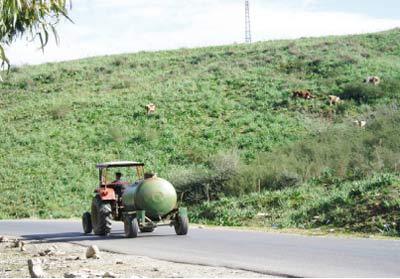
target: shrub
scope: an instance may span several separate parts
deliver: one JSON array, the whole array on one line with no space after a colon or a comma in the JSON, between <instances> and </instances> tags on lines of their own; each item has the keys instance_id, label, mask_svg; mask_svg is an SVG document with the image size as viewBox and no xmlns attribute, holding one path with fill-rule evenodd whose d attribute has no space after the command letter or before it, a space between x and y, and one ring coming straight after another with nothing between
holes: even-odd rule
<instances>
[{"instance_id":1,"label":"shrub","mask_svg":"<svg viewBox=\"0 0 400 279\"><path fill-rule=\"evenodd\" d=\"M126 63L126 59L125 59L122 57L116 57L112 62L111 60L111 65L115 66L113 67L118 67L125 64Z\"/></svg>"},{"instance_id":2,"label":"shrub","mask_svg":"<svg viewBox=\"0 0 400 279\"><path fill-rule=\"evenodd\" d=\"M336 228L340 230L369 233L380 233L386 235L396 236L400 235L400 227L399 208L400 204L399 177L391 174L380 174L348 182L343 182L331 188L312 184L303 184L296 188L287 188L283 190L270 190L260 193L254 193L237 197L224 198L217 201L209 202L194 206L189 212L192 221L220 225L236 226L247 225L254 225L278 228L294 227L303 228Z\"/></svg>"},{"instance_id":3,"label":"shrub","mask_svg":"<svg viewBox=\"0 0 400 279\"><path fill-rule=\"evenodd\" d=\"M132 83L130 80L122 79L120 79L120 80L112 82L111 85L111 89L123 89L131 87Z\"/></svg>"},{"instance_id":4,"label":"shrub","mask_svg":"<svg viewBox=\"0 0 400 279\"><path fill-rule=\"evenodd\" d=\"M353 100L358 103L369 103L375 100L384 96L384 93L380 87L367 84L351 84L346 86L340 94L338 94L340 98L349 100Z\"/></svg>"},{"instance_id":5,"label":"shrub","mask_svg":"<svg viewBox=\"0 0 400 279\"><path fill-rule=\"evenodd\" d=\"M71 110L69 106L65 105L58 105L54 107L49 111L49 113L53 119L61 119L66 117Z\"/></svg>"},{"instance_id":6,"label":"shrub","mask_svg":"<svg viewBox=\"0 0 400 279\"><path fill-rule=\"evenodd\" d=\"M210 194L210 190L211 176L208 171L200 168L191 168L187 169L183 168L178 168L171 172L167 175L167 179L174 185L176 189L178 194L183 201L190 203L198 203L202 201L211 199Z\"/></svg>"},{"instance_id":7,"label":"shrub","mask_svg":"<svg viewBox=\"0 0 400 279\"><path fill-rule=\"evenodd\" d=\"M372 85L363 83L361 84L349 84L345 86L342 92L338 94L339 97L346 100L353 100L359 104L364 103L373 103L380 99L385 97L391 99L400 97L400 81L396 79L387 79L389 80L384 80L377 86Z\"/></svg>"},{"instance_id":8,"label":"shrub","mask_svg":"<svg viewBox=\"0 0 400 279\"><path fill-rule=\"evenodd\" d=\"M397 234L395 228L399 219L398 216L400 199L400 192L396 189L399 181L395 176L387 174L373 176L359 181L350 182L342 184L340 189L332 191L326 197L322 197L313 202L306 205L301 213L293 213L290 218L297 224L302 224L308 227L318 227L326 225L336 227L347 228L353 231L370 232L379 232L390 235ZM313 217L318 215L318 219Z\"/></svg>"},{"instance_id":9,"label":"shrub","mask_svg":"<svg viewBox=\"0 0 400 279\"><path fill-rule=\"evenodd\" d=\"M229 192L234 192L234 187L230 188L233 184L229 183L233 176L237 174L239 167L239 156L236 151L231 151L227 152L220 152L210 158L208 164L210 168L206 170L201 168L179 169L167 175L173 184L177 189L178 193L183 194L184 201L191 203L197 203L205 200L208 201L217 199L223 196Z\"/></svg>"},{"instance_id":10,"label":"shrub","mask_svg":"<svg viewBox=\"0 0 400 279\"><path fill-rule=\"evenodd\" d=\"M189 202L196 202L214 200L224 196L238 196L262 190L280 190L301 185L305 181L312 179L316 184L334 185L342 181L360 179L366 176L385 171L400 171L400 131L396 128L400 120L400 110L396 107L383 107L369 115L368 124L364 129L351 125L342 124L319 133L313 136L267 153L259 154L257 158L248 165L244 165L240 163L238 154L234 151L219 153L209 160L209 170L200 172L192 170L187 172L185 179L178 181L179 189L191 193L185 200Z\"/></svg>"},{"instance_id":11,"label":"shrub","mask_svg":"<svg viewBox=\"0 0 400 279\"><path fill-rule=\"evenodd\" d=\"M240 160L239 154L235 151L231 151L227 152L220 152L216 154L217 155L211 157L210 162L211 168L213 171L215 175L215 179L217 179L221 181L225 181L237 173L239 168Z\"/></svg>"},{"instance_id":12,"label":"shrub","mask_svg":"<svg viewBox=\"0 0 400 279\"><path fill-rule=\"evenodd\" d=\"M320 133L314 136L292 144L269 153L260 154L256 160L248 166L247 170L240 172L238 176L248 175L248 168L252 170L252 175L261 181L261 187L265 189L280 189L297 185L306 180L313 178L327 177L327 170L330 176L339 179L357 179L375 172L388 171L398 171L400 163L400 144L398 140L400 132L397 126L400 121L400 110L396 107L384 107L370 115L366 129L361 129L354 126L342 125ZM244 183L245 179L236 178L236 182Z\"/></svg>"},{"instance_id":13,"label":"shrub","mask_svg":"<svg viewBox=\"0 0 400 279\"><path fill-rule=\"evenodd\" d=\"M35 82L39 82L43 84L51 84L55 82L56 78L54 74L52 73L41 73L43 74L35 75L33 78L33 79Z\"/></svg>"}]
</instances>

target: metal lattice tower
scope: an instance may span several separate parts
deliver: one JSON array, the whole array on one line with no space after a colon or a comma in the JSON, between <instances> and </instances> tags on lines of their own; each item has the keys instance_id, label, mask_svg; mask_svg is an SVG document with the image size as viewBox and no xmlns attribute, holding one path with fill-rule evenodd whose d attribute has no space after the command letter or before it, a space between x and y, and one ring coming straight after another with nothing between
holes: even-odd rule
<instances>
[{"instance_id":1,"label":"metal lattice tower","mask_svg":"<svg viewBox=\"0 0 400 279\"><path fill-rule=\"evenodd\" d=\"M245 3L245 42L247 43L251 43L251 37L250 20L250 9L249 0L246 0Z\"/></svg>"}]
</instances>

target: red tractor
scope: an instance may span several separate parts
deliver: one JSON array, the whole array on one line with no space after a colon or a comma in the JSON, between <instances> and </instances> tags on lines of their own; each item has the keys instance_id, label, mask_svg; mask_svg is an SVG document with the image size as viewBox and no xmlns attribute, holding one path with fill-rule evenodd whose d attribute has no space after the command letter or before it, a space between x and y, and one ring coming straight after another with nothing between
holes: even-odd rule
<instances>
[{"instance_id":1,"label":"red tractor","mask_svg":"<svg viewBox=\"0 0 400 279\"><path fill-rule=\"evenodd\" d=\"M177 195L174 187L167 181L158 177L154 174L144 173L144 164L131 161L125 161L121 162L111 162L99 164L96 166L99 170L99 187L95 190L91 208L91 213L85 212L82 217L82 221L84 233L91 233L92 229L96 235L107 235L111 232L112 220L124 221L125 237L136 237L139 230L142 232L151 232L158 226L167 225L175 227L175 230L178 235L183 235L187 234L188 228L188 220L186 208L177 208ZM117 170L115 179L110 179L108 170L117 168L132 169L131 173L135 175L136 181L123 181L121 172Z\"/></svg>"}]
</instances>

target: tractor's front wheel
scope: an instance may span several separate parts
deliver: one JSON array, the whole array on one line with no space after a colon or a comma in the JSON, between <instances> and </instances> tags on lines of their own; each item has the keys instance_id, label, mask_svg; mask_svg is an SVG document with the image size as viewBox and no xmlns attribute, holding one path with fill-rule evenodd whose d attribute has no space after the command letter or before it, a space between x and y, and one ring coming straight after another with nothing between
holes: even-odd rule
<instances>
[{"instance_id":1,"label":"tractor's front wheel","mask_svg":"<svg viewBox=\"0 0 400 279\"><path fill-rule=\"evenodd\" d=\"M112 222L111 224L112 216L112 212L111 205L107 203L103 202L99 196L97 196L93 198L93 199L91 211L91 219L94 233L97 235L107 235L111 232Z\"/></svg>"},{"instance_id":2,"label":"tractor's front wheel","mask_svg":"<svg viewBox=\"0 0 400 279\"><path fill-rule=\"evenodd\" d=\"M87 234L91 233L93 229L91 219L91 214L89 212L85 212L82 216L82 225L84 233Z\"/></svg>"},{"instance_id":3,"label":"tractor's front wheel","mask_svg":"<svg viewBox=\"0 0 400 279\"><path fill-rule=\"evenodd\" d=\"M127 216L124 219L124 227L125 237L128 238L136 238L138 234L139 227L137 219L138 218Z\"/></svg>"},{"instance_id":4,"label":"tractor's front wheel","mask_svg":"<svg viewBox=\"0 0 400 279\"><path fill-rule=\"evenodd\" d=\"M175 231L177 235L186 235L188 232L189 225L189 221L187 216L179 216L179 214L176 218L175 224L174 225Z\"/></svg>"}]
</instances>

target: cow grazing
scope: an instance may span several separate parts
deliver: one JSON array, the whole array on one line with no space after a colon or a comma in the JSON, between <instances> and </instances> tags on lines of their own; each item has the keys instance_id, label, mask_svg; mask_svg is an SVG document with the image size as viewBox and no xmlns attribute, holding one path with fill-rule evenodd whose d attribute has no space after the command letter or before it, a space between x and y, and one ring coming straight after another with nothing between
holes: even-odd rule
<instances>
[{"instance_id":1,"label":"cow grazing","mask_svg":"<svg viewBox=\"0 0 400 279\"><path fill-rule=\"evenodd\" d=\"M298 98L309 99L314 98L314 97L310 91L306 90L295 90L297 91L293 91L293 93L292 97L294 98Z\"/></svg>"},{"instance_id":2,"label":"cow grazing","mask_svg":"<svg viewBox=\"0 0 400 279\"><path fill-rule=\"evenodd\" d=\"M364 83L371 84L375 85L375 86L380 84L381 81L379 77L375 76L371 76L367 77L365 80L364 78Z\"/></svg>"},{"instance_id":3,"label":"cow grazing","mask_svg":"<svg viewBox=\"0 0 400 279\"><path fill-rule=\"evenodd\" d=\"M328 98L329 98L329 102L331 106L334 105L339 104L341 101L340 97L333 95L329 95Z\"/></svg>"},{"instance_id":4,"label":"cow grazing","mask_svg":"<svg viewBox=\"0 0 400 279\"><path fill-rule=\"evenodd\" d=\"M150 114L151 114L155 113L156 109L156 108L155 104L151 103L145 106L148 116Z\"/></svg>"}]
</instances>

